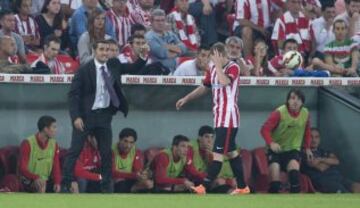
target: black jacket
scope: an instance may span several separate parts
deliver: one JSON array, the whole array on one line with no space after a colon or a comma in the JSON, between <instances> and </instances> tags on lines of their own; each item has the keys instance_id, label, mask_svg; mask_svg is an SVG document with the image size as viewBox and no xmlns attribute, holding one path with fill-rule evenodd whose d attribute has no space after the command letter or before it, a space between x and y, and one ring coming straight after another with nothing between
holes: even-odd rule
<instances>
[{"instance_id":1,"label":"black jacket","mask_svg":"<svg viewBox=\"0 0 360 208\"><path fill-rule=\"evenodd\" d=\"M70 115L73 121L79 117L83 118L90 113L95 100L96 90L96 69L94 60L92 60L81 66L77 71L72 81L70 90L68 94ZM122 92L121 87L121 75L126 74L136 74L146 63L146 61L139 58L135 63L131 64L121 64L117 58L112 58L107 63L107 67L111 74L114 80L114 88L120 100L120 104L119 108L114 107L110 101L110 107L113 111L114 115L118 110L122 112L126 118L128 112L128 104L126 99Z\"/></svg>"}]
</instances>

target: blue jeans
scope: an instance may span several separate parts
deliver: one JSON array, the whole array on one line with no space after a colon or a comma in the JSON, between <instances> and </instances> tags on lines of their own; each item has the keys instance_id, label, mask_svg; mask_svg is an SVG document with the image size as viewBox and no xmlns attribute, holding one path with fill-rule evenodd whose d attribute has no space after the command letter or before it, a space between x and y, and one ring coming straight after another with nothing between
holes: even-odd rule
<instances>
[{"instance_id":1,"label":"blue jeans","mask_svg":"<svg viewBox=\"0 0 360 208\"><path fill-rule=\"evenodd\" d=\"M294 70L292 76L295 77L329 77L329 75L328 71L320 70L307 71L303 69L299 68Z\"/></svg>"}]
</instances>

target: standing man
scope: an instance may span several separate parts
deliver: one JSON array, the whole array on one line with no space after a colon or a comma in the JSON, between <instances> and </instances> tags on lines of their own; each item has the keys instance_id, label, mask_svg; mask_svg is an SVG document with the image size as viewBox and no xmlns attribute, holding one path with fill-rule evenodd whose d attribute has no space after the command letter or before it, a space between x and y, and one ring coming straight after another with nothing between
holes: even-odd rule
<instances>
[{"instance_id":1,"label":"standing man","mask_svg":"<svg viewBox=\"0 0 360 208\"><path fill-rule=\"evenodd\" d=\"M133 65L121 64L118 59L114 58L108 61L109 45L106 40L98 40L93 45L93 49L94 59L79 68L74 77L69 93L70 114L73 125L73 129L71 146L68 154L65 160L64 167L64 176L62 182L62 192L69 192L70 185L73 180L74 165L83 147L87 137L90 133L96 137L101 159L101 168L100 173L102 177L101 184L101 191L105 193L111 192L111 178L112 154L111 150L112 138L112 132L111 125L112 117L117 111L121 111L126 117L128 112L128 104L121 90L120 78L122 74L131 73L135 73L145 65L146 61L143 55L148 52L143 49L139 55L140 57Z\"/></svg>"},{"instance_id":2,"label":"standing man","mask_svg":"<svg viewBox=\"0 0 360 208\"><path fill-rule=\"evenodd\" d=\"M250 193L249 187L245 184L243 175L242 162L236 147L235 139L239 123L240 114L237 103L239 90L238 86L240 81L239 77L240 73L240 67L234 62L229 60L226 52L225 45L221 43L216 43L210 50L211 59L213 63L210 68L206 73L204 83L186 96L177 101L176 106L178 110L188 102L203 95L208 91L207 87L212 88L213 100L214 105L213 108L216 137L213 149L213 161L208 169L208 175L204 180L204 184L207 189L209 189L212 183L217 177L221 169L225 154L229 157L231 168L233 171L237 181L238 188L231 192L232 195ZM207 193L204 186L200 185L193 190L201 194Z\"/></svg>"},{"instance_id":3,"label":"standing man","mask_svg":"<svg viewBox=\"0 0 360 208\"><path fill-rule=\"evenodd\" d=\"M271 193L279 193L281 188L280 175L280 170L287 171L290 184L290 193L296 193L300 192L300 174L299 170L300 166L299 164L301 156L300 151L303 143L308 160L312 161L312 153L310 148L311 136L309 114L308 109L304 107L305 97L301 91L296 89L291 89L287 95L286 104L282 105L272 112L267 120L261 128L261 134L269 148L268 153L269 168L271 181L269 191Z\"/></svg>"}]
</instances>

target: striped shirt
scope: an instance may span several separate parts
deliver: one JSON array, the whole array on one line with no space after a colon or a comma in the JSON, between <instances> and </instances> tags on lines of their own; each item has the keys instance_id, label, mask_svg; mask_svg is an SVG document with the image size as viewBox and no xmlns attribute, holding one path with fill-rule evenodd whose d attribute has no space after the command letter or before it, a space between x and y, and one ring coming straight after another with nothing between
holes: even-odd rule
<instances>
[{"instance_id":1,"label":"striped shirt","mask_svg":"<svg viewBox=\"0 0 360 208\"><path fill-rule=\"evenodd\" d=\"M143 10L140 6L137 6L130 14L135 23L141 24L145 26L146 28L150 28L151 26L150 18L151 16L151 11L153 10L149 10L147 11Z\"/></svg>"},{"instance_id":2,"label":"striped shirt","mask_svg":"<svg viewBox=\"0 0 360 208\"><path fill-rule=\"evenodd\" d=\"M205 78L203 83L204 85L212 88L213 105L214 123L215 128L225 127L226 128L237 128L240 124L240 114L238 106L238 100L240 77L240 68L235 62L231 61L223 68L223 72L230 78L231 82L230 84L225 86L221 84L218 79L215 66L213 63L210 63L210 69L206 73Z\"/></svg>"},{"instance_id":3,"label":"striped shirt","mask_svg":"<svg viewBox=\"0 0 360 208\"><path fill-rule=\"evenodd\" d=\"M128 12L127 13L125 16L119 16L111 9L106 12L106 15L109 19L115 31L116 37L117 40L120 46L120 47L126 44L128 39L131 35L131 26L134 22Z\"/></svg>"},{"instance_id":4,"label":"striped shirt","mask_svg":"<svg viewBox=\"0 0 360 208\"><path fill-rule=\"evenodd\" d=\"M26 20L22 20L18 14L15 15L16 23L15 32L20 35L23 36L31 36L29 35L39 38L40 36L39 29L37 24L35 20L30 16L28 16Z\"/></svg>"},{"instance_id":5,"label":"striped shirt","mask_svg":"<svg viewBox=\"0 0 360 208\"><path fill-rule=\"evenodd\" d=\"M299 51L303 53L310 50L310 32L311 28L310 25L310 21L306 18L302 12L301 11L298 18L294 18L289 11L284 13L281 17L277 19L274 27L271 39L274 41L291 39L295 39L298 42L299 46Z\"/></svg>"},{"instance_id":6,"label":"striped shirt","mask_svg":"<svg viewBox=\"0 0 360 208\"><path fill-rule=\"evenodd\" d=\"M256 25L257 25L263 28L268 28L271 24L270 14L271 12L271 1L269 0L236 0L236 20L243 19L249 20L250 21ZM239 27L239 22L235 20L234 25L234 30L238 25Z\"/></svg>"},{"instance_id":7,"label":"striped shirt","mask_svg":"<svg viewBox=\"0 0 360 208\"><path fill-rule=\"evenodd\" d=\"M52 74L65 74L66 71L65 67L56 57L52 60L48 61L44 55L45 54L41 54L38 59L35 60L31 65L32 68L36 67L36 64L40 61L47 65L50 69Z\"/></svg>"},{"instance_id":8,"label":"striped shirt","mask_svg":"<svg viewBox=\"0 0 360 208\"><path fill-rule=\"evenodd\" d=\"M358 45L354 40L350 39L347 39L341 42L335 41L331 42L325 46L324 51L325 55L332 56L335 63L336 64L344 68L348 68L351 67L352 63L352 57L351 55L352 51L358 49L357 45Z\"/></svg>"}]
</instances>

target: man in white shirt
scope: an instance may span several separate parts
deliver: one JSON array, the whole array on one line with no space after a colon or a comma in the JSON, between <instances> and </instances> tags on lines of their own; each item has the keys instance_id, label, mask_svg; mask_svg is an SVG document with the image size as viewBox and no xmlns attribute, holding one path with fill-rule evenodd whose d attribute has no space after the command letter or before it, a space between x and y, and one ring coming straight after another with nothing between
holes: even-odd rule
<instances>
[{"instance_id":1,"label":"man in white shirt","mask_svg":"<svg viewBox=\"0 0 360 208\"><path fill-rule=\"evenodd\" d=\"M209 58L210 48L206 46L200 46L198 50L198 53L195 59L188 60L179 65L173 75L176 76L203 76L208 68Z\"/></svg>"},{"instance_id":2,"label":"man in white shirt","mask_svg":"<svg viewBox=\"0 0 360 208\"><path fill-rule=\"evenodd\" d=\"M349 30L349 35L348 35L350 38L360 32L360 0L345 0L346 6L346 11L343 13L338 15L335 19L336 20L340 18L343 19L348 26Z\"/></svg>"}]
</instances>

